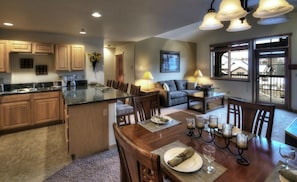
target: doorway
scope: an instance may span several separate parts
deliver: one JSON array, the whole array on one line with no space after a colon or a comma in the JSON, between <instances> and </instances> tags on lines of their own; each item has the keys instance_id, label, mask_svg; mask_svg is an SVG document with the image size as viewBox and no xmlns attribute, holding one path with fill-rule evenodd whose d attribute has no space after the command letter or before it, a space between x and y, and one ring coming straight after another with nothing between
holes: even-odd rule
<instances>
[{"instance_id":1,"label":"doorway","mask_svg":"<svg viewBox=\"0 0 297 182\"><path fill-rule=\"evenodd\" d=\"M116 63L115 67L116 69L116 73L115 77L117 81L122 82L124 82L124 66L123 68L124 62L123 64L124 60L123 59L124 55L123 54L120 54L116 55Z\"/></svg>"}]
</instances>

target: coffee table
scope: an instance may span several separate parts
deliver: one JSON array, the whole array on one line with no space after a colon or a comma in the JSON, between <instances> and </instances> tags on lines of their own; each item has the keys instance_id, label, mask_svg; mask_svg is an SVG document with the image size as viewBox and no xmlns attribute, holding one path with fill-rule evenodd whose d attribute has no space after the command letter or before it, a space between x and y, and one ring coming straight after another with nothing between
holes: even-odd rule
<instances>
[{"instance_id":1,"label":"coffee table","mask_svg":"<svg viewBox=\"0 0 297 182\"><path fill-rule=\"evenodd\" d=\"M224 93L216 92L212 92L207 95L209 96L204 96L203 92L196 92L192 94L188 94L187 99L188 97L188 109L190 109L201 112L204 114L215 109L224 107ZM197 100L199 102L197 105ZM196 102L194 102L195 100Z\"/></svg>"}]
</instances>

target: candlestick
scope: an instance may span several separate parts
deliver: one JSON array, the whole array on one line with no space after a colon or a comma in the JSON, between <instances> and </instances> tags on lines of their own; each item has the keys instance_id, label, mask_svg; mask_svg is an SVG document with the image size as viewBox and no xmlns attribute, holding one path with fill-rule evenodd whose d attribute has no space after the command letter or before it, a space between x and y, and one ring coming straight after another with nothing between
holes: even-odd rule
<instances>
[{"instance_id":1,"label":"candlestick","mask_svg":"<svg viewBox=\"0 0 297 182\"><path fill-rule=\"evenodd\" d=\"M218 117L214 115L210 115L209 118L209 127L212 128L216 128L218 125Z\"/></svg>"},{"instance_id":2,"label":"candlestick","mask_svg":"<svg viewBox=\"0 0 297 182\"><path fill-rule=\"evenodd\" d=\"M197 116L196 119L196 127L199 129L203 129L205 126L205 122L203 117L199 116Z\"/></svg>"},{"instance_id":3,"label":"candlestick","mask_svg":"<svg viewBox=\"0 0 297 182\"><path fill-rule=\"evenodd\" d=\"M232 136L232 126L229 124L223 124L222 129L223 136L227 138L231 138Z\"/></svg>"},{"instance_id":4,"label":"candlestick","mask_svg":"<svg viewBox=\"0 0 297 182\"><path fill-rule=\"evenodd\" d=\"M240 134L237 134L236 141L237 147L241 149L246 149L247 147L248 136L242 133L238 133Z\"/></svg>"}]
</instances>

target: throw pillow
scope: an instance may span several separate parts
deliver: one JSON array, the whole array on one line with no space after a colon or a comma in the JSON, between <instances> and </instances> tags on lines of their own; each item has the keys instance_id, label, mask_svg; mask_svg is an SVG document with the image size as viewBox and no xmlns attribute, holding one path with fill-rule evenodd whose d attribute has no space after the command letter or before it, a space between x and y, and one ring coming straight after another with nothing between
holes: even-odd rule
<instances>
[{"instance_id":1,"label":"throw pillow","mask_svg":"<svg viewBox=\"0 0 297 182\"><path fill-rule=\"evenodd\" d=\"M163 87L163 89L167 91L169 91L169 87L166 82L165 84L164 82Z\"/></svg>"},{"instance_id":2,"label":"throw pillow","mask_svg":"<svg viewBox=\"0 0 297 182\"><path fill-rule=\"evenodd\" d=\"M195 82L188 82L187 85L187 89L190 90L195 90L197 85L197 83Z\"/></svg>"}]
</instances>

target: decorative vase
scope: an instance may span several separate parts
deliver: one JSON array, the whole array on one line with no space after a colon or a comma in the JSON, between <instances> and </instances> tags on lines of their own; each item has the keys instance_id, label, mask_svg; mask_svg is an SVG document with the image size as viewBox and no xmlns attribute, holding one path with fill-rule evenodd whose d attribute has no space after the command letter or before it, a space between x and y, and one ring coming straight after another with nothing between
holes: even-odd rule
<instances>
[{"instance_id":1,"label":"decorative vase","mask_svg":"<svg viewBox=\"0 0 297 182\"><path fill-rule=\"evenodd\" d=\"M95 71L97 63L97 61L93 61L92 63L93 71Z\"/></svg>"}]
</instances>

